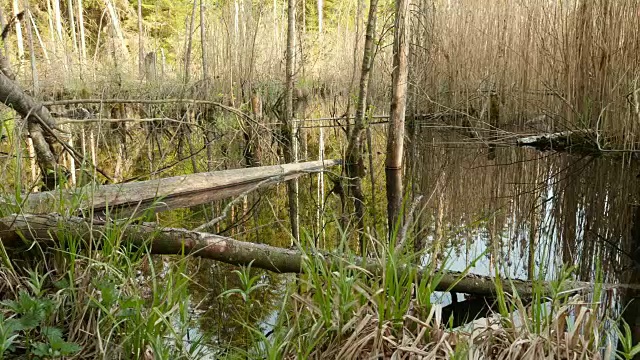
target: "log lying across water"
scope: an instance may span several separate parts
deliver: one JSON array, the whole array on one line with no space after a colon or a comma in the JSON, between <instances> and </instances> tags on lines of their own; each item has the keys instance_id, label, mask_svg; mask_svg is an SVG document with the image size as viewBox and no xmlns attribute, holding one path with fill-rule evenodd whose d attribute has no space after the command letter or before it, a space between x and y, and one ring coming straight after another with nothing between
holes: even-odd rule
<instances>
[{"instance_id":1,"label":"log lying across water","mask_svg":"<svg viewBox=\"0 0 640 360\"><path fill-rule=\"evenodd\" d=\"M15 205L19 206L21 212L33 214L64 213L64 209L75 208L88 211L92 209L95 214L103 213L109 210L111 217L131 216L149 210L157 212L200 205L213 201L240 195L252 189L295 178L304 174L322 171L326 168L341 164L340 160L325 160L299 163L201 173L143 181L110 185L90 186L69 190L42 192L25 195L24 203Z\"/></svg>"},{"instance_id":2,"label":"log lying across water","mask_svg":"<svg viewBox=\"0 0 640 360\"><path fill-rule=\"evenodd\" d=\"M253 261L251 266L279 273L301 273L304 254L296 250L286 249L260 244L245 242L218 235L175 228L163 228L154 223L120 225L118 230L122 232L121 240L135 246L149 245L152 254L178 255L185 254L214 260L236 265L247 265ZM36 241L44 246L52 246L58 239L57 234L80 237L86 242L92 242L98 246L112 224L89 223L85 219L77 217L65 217L55 214L46 215L14 215L0 219L0 240L6 248L18 248L29 245L30 241ZM495 279L490 277L442 271L437 276L441 278L435 289L441 291L451 291L492 297L496 291ZM502 280L505 293L514 294L514 289L521 298L528 298L532 296L533 282L517 280L510 281ZM355 264L364 268L374 275L380 275L385 270L380 263L370 258L364 264L361 258L355 258ZM319 257L331 267L348 261L336 255L324 253L314 255ZM593 288L594 284L583 282L572 282L565 285L571 290L588 290ZM547 283L538 283L542 293L551 294L551 286ZM640 285L606 285L605 288L640 288ZM427 269L418 269L419 276L428 276ZM403 265L402 271L410 270L412 265Z\"/></svg>"},{"instance_id":3,"label":"log lying across water","mask_svg":"<svg viewBox=\"0 0 640 360\"><path fill-rule=\"evenodd\" d=\"M551 150L560 151L565 151L579 153L597 154L603 152L597 141L597 134L595 130L586 129L588 130L573 130L554 133L547 133L530 136L519 137L516 141L516 145L523 147L531 147L543 151Z\"/></svg>"}]
</instances>

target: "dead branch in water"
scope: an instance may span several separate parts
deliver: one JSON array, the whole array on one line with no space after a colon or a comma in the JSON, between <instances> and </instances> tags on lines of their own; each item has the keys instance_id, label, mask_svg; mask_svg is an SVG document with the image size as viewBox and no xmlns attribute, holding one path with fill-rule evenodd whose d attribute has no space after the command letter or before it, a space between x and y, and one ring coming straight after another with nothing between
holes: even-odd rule
<instances>
[{"instance_id":1,"label":"dead branch in water","mask_svg":"<svg viewBox=\"0 0 640 360\"><path fill-rule=\"evenodd\" d=\"M264 180L277 178L283 181L295 178L304 174L322 171L326 168L341 164L340 160L326 160L300 163L218 171L185 175L128 183L92 187L91 185L80 188L61 191L43 192L25 195L24 204L17 204L25 213L44 214L54 212L60 212L60 208L69 208L69 204L73 204L81 211L92 211L97 214L101 212L117 217L138 215L148 210L157 212L199 205L241 194L251 189L255 189L257 183L267 187L272 181L264 182Z\"/></svg>"},{"instance_id":2,"label":"dead branch in water","mask_svg":"<svg viewBox=\"0 0 640 360\"><path fill-rule=\"evenodd\" d=\"M14 249L29 245L29 242L35 241L44 246L52 246L57 243L58 234L77 236L88 244L93 243L99 246L104 234L115 227L121 231L123 241L138 247L149 246L151 254L178 255L191 255L241 266L251 264L255 267L279 273L303 273L303 261L306 256L315 256L331 267L350 263L338 254L321 253L307 254L291 249L285 249L262 244L239 241L228 237L176 228L165 228L153 223L135 224L127 223L89 222L79 217L63 217L57 214L44 214L40 215L24 214L0 218L0 238L4 247ZM491 297L496 294L495 278L484 276L441 270L431 274L429 268L418 268L418 276L432 276L440 279L434 290L474 294ZM553 293L551 284L546 282L501 279L503 291L508 294L515 294L524 299L532 298L534 286L539 288L542 295L549 295ZM373 276L378 276L384 273L385 267L373 259L365 259L355 257L352 265L356 265L364 269ZM597 285L587 282L573 281L565 283L566 287L560 290L565 293L591 290ZM601 284L604 289L622 288L633 289L640 289L640 285L618 284ZM414 265L400 265L400 272L412 270Z\"/></svg>"}]
</instances>

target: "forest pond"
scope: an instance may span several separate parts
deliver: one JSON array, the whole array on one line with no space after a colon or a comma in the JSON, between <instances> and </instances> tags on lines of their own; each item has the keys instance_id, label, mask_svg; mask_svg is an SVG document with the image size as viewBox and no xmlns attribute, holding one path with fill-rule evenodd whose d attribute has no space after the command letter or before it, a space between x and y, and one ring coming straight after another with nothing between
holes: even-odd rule
<instances>
[{"instance_id":1,"label":"forest pond","mask_svg":"<svg viewBox=\"0 0 640 360\"><path fill-rule=\"evenodd\" d=\"M591 281L600 273L606 283L630 282L629 274L639 265L631 252L640 221L638 202L640 170L634 162L612 156L592 157L512 147L491 148L483 144L470 144L447 132L419 129L408 144L411 154L406 172L409 196L420 194L424 195L424 207L415 214L416 232L426 246L441 246L443 250L438 260L451 270L462 271L466 269L475 274L491 275L497 261L502 272L514 278L525 279L531 277L553 279L565 266L573 266L580 281ZM235 267L207 260L194 260L194 285L190 287L194 337L201 333L212 348L228 345L241 346L246 329L237 321L238 315L247 310L238 297L221 297L222 291L239 286ZM254 301L246 319L267 333L279 308L286 283L294 277L252 269L264 286L252 294ZM382 156L374 153L376 177L383 180ZM281 236L261 237L266 243L283 247ZM451 300L446 293L439 301L445 306ZM614 304L615 294L606 297ZM300 206L314 208L314 203Z\"/></svg>"}]
</instances>

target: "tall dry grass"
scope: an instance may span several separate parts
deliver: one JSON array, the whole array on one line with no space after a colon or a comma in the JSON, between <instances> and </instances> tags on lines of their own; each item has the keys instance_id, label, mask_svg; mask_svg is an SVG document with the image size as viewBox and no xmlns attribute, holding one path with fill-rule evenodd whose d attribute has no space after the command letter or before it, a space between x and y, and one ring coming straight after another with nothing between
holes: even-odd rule
<instances>
[{"instance_id":1,"label":"tall dry grass","mask_svg":"<svg viewBox=\"0 0 640 360\"><path fill-rule=\"evenodd\" d=\"M511 130L524 128L550 131L581 128L597 129L614 138L620 148L633 149L637 148L639 113L637 90L640 34L635 25L640 9L636 1L599 1L493 0L479 2L438 1L422 1L416 8L415 31L419 32L413 66L423 70L414 72L417 106L421 111L455 109L469 112L477 118L479 123L488 122L487 118L478 116L486 106L490 91L499 99L499 126ZM531 121L540 115L548 115L542 121Z\"/></svg>"}]
</instances>

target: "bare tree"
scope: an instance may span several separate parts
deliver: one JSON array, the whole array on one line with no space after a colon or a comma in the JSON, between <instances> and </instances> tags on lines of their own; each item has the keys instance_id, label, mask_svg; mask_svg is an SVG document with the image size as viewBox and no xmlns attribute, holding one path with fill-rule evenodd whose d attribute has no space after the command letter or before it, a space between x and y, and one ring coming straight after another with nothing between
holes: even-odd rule
<instances>
[{"instance_id":1,"label":"bare tree","mask_svg":"<svg viewBox=\"0 0 640 360\"><path fill-rule=\"evenodd\" d=\"M187 41L185 55L185 62L184 66L185 68L184 79L185 83L188 83L190 79L190 68L191 62L192 42L193 32L195 17L195 15L197 0L193 0L191 16L189 25L187 27L187 32L188 30L186 41Z\"/></svg>"},{"instance_id":2,"label":"bare tree","mask_svg":"<svg viewBox=\"0 0 640 360\"><path fill-rule=\"evenodd\" d=\"M402 173L404 141L406 100L407 95L408 59L409 48L407 43L409 31L408 23L409 9L409 0L396 0L393 57L392 86L392 94L388 132L385 168L386 178L388 221L390 234L392 234L399 221L399 216L402 205L403 184Z\"/></svg>"},{"instance_id":3,"label":"bare tree","mask_svg":"<svg viewBox=\"0 0 640 360\"><path fill-rule=\"evenodd\" d=\"M318 32L321 36L323 32L323 0L317 0L318 28Z\"/></svg>"},{"instance_id":4,"label":"bare tree","mask_svg":"<svg viewBox=\"0 0 640 360\"><path fill-rule=\"evenodd\" d=\"M360 241L361 253L364 253L364 215L365 199L362 187L362 182L365 172L363 153L363 145L365 125L365 114L367 103L367 98L370 72L373 60L374 46L374 38L376 26L377 12L377 4L378 0L371 0L369 10L365 39L358 98L353 128L350 134L349 141L346 152L346 172L349 179L349 193L353 198L355 213L357 220L357 226L360 233Z\"/></svg>"},{"instance_id":5,"label":"bare tree","mask_svg":"<svg viewBox=\"0 0 640 360\"><path fill-rule=\"evenodd\" d=\"M67 8L69 21L69 25L72 38L73 46L74 51L76 54L79 53L76 30L75 25L75 18L74 13L73 4L72 0L67 0Z\"/></svg>"},{"instance_id":6,"label":"bare tree","mask_svg":"<svg viewBox=\"0 0 640 360\"><path fill-rule=\"evenodd\" d=\"M205 14L204 0L200 0L200 32L201 40L202 62L202 75L205 82L205 93L208 93L208 88L207 84L208 78L208 68L206 42Z\"/></svg>"},{"instance_id":7,"label":"bare tree","mask_svg":"<svg viewBox=\"0 0 640 360\"><path fill-rule=\"evenodd\" d=\"M287 36L286 59L285 109L283 129L283 152L286 163L291 163L295 161L293 149L294 144L293 121L293 104L294 82L294 67L295 19L295 0L288 0L288 27ZM292 235L296 241L299 240L299 234L297 193L297 189L295 181L289 181L287 184L288 191L289 211Z\"/></svg>"},{"instance_id":8,"label":"bare tree","mask_svg":"<svg viewBox=\"0 0 640 360\"><path fill-rule=\"evenodd\" d=\"M82 0L77 0L78 21L78 25L80 37L80 58L83 65L86 60L86 41L85 36L83 7Z\"/></svg>"},{"instance_id":9,"label":"bare tree","mask_svg":"<svg viewBox=\"0 0 640 360\"><path fill-rule=\"evenodd\" d=\"M22 31L22 27L20 19L16 17L15 26L16 33L17 39L18 53L19 59L21 62L24 58L24 45ZM13 14L17 17L20 12L20 7L19 0L13 0L12 4L13 6Z\"/></svg>"},{"instance_id":10,"label":"bare tree","mask_svg":"<svg viewBox=\"0 0 640 360\"><path fill-rule=\"evenodd\" d=\"M137 18L138 26L138 55L139 73L139 77L142 79L145 73L145 64L144 62L145 58L145 54L143 36L143 32L142 9L142 0L137 0L137 14L138 20Z\"/></svg>"}]
</instances>

